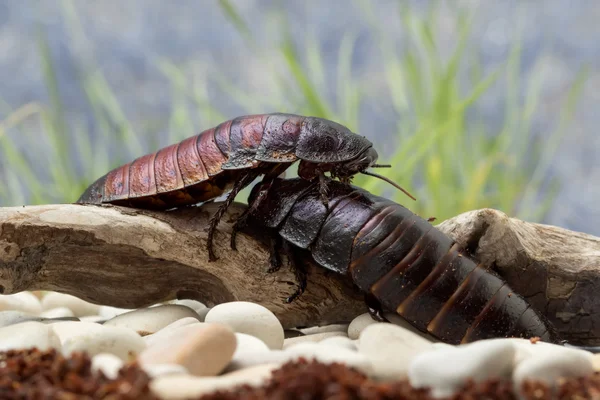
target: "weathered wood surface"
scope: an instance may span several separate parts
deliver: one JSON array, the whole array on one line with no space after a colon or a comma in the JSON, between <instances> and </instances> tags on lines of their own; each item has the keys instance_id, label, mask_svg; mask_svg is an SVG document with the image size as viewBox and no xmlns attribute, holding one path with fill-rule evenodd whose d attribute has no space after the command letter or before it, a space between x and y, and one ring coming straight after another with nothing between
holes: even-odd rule
<instances>
[{"instance_id":1,"label":"weathered wood surface","mask_svg":"<svg viewBox=\"0 0 600 400\"><path fill-rule=\"evenodd\" d=\"M286 328L351 320L355 316L366 311L362 296L354 290L349 281L344 281L322 269L310 266L310 282L305 293L290 305L283 301L296 289L294 276L287 267L286 258L279 272L267 274L269 256L266 244L244 234L238 234L237 252L229 248L232 217L244 210L245 205L234 204L225 215L215 237L215 250L220 260L210 263L205 248L208 221L219 203L209 203L200 208L192 207L164 213L141 211L118 207L89 205L52 205L0 208L0 284L5 294L28 290L52 290L71 294L94 303L126 308L137 308L176 298L190 298L199 300L208 306L224 302L239 300L256 302L272 310Z\"/></svg>"},{"instance_id":2,"label":"weathered wood surface","mask_svg":"<svg viewBox=\"0 0 600 400\"><path fill-rule=\"evenodd\" d=\"M267 275L268 255L266 244L246 234L238 235L238 252L229 249L230 218L240 213L246 206L234 203L221 224L215 242L219 261L209 264L205 248L207 222L219 203L210 203L200 208L188 208L165 213L142 211L110 206L52 205L0 208L0 283L5 294L28 290L53 290L72 294L92 302L126 308L136 308L175 298L193 298L210 305L235 300L253 301L262 304L273 311L287 328L348 321L366 310L361 295L354 290L350 282L313 265L309 265L309 285L304 295L292 304L285 304L283 300L295 290L294 278L285 264L280 271ZM531 223L511 218L496 210L484 209L461 214L436 226L472 250L480 261L498 271L516 291L524 296L555 324L565 339L574 344L600 345L600 238L551 226Z\"/></svg>"},{"instance_id":3,"label":"weathered wood surface","mask_svg":"<svg viewBox=\"0 0 600 400\"><path fill-rule=\"evenodd\" d=\"M564 339L573 344L600 345L600 238L583 233L567 230L554 226L532 223L512 218L501 212L491 209L483 209L463 213L436 226L441 230L472 250L476 258L485 265L493 268L508 281L514 290L530 301L532 305L542 311L558 329Z\"/></svg>"}]
</instances>

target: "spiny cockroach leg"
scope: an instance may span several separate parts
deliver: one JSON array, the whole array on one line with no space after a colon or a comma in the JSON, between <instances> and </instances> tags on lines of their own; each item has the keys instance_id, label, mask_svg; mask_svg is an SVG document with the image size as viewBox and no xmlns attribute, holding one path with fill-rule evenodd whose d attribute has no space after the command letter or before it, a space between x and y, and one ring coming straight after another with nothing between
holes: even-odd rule
<instances>
[{"instance_id":1,"label":"spiny cockroach leg","mask_svg":"<svg viewBox=\"0 0 600 400\"><path fill-rule=\"evenodd\" d=\"M236 182L232 190L229 194L226 199L211 218L209 225L207 243L207 250L209 254L209 261L215 261L218 259L214 253L213 242L214 234L219 223L226 210L231 204L239 192L252 182L258 175L258 172L251 170L243 176L240 180Z\"/></svg>"},{"instance_id":2,"label":"spiny cockroach leg","mask_svg":"<svg viewBox=\"0 0 600 400\"><path fill-rule=\"evenodd\" d=\"M328 179L323 172L319 170L318 172L319 186L319 191L322 201L326 208L327 206L328 208Z\"/></svg>"},{"instance_id":3,"label":"spiny cockroach leg","mask_svg":"<svg viewBox=\"0 0 600 400\"><path fill-rule=\"evenodd\" d=\"M299 256L297 251L290 245L285 245L287 251L286 252L288 256L288 263L290 268L295 275L296 281L298 286L295 292L291 296L286 299L286 303L290 303L300 297L304 292L307 286L307 272L306 267Z\"/></svg>"},{"instance_id":4,"label":"spiny cockroach leg","mask_svg":"<svg viewBox=\"0 0 600 400\"><path fill-rule=\"evenodd\" d=\"M268 189L261 191L253 203L248 205L246 209L238 218L232 228L230 243L231 249L236 250L236 241L237 233L246 226L249 215L256 211L262 200L267 195ZM261 183L262 185L267 184L280 175L283 174L288 167L286 164L280 164L270 172L265 175Z\"/></svg>"},{"instance_id":5,"label":"spiny cockroach leg","mask_svg":"<svg viewBox=\"0 0 600 400\"><path fill-rule=\"evenodd\" d=\"M270 238L270 253L269 262L270 266L266 273L273 273L277 271L281 268L282 263L280 255L280 251L282 247L282 241L280 235L275 235Z\"/></svg>"}]
</instances>

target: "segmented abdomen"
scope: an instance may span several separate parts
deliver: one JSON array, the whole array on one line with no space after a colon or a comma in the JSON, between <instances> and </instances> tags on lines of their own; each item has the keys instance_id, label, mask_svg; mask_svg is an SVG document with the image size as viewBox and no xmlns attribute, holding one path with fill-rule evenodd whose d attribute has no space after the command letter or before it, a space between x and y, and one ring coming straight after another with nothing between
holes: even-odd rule
<instances>
[{"instance_id":1,"label":"segmented abdomen","mask_svg":"<svg viewBox=\"0 0 600 400\"><path fill-rule=\"evenodd\" d=\"M401 206L390 202L386 205L379 207L354 238L349 272L361 290L370 291L387 309L395 311L421 330L426 331L448 343L470 342L479 339L497 337L539 337L546 341L556 341L554 332L550 331L544 320L523 298L512 291L505 281L464 254L459 246L449 237L423 219Z\"/></svg>"},{"instance_id":2,"label":"segmented abdomen","mask_svg":"<svg viewBox=\"0 0 600 400\"><path fill-rule=\"evenodd\" d=\"M305 117L278 113L242 116L222 123L199 134L164 148L154 153L142 156L131 162L114 169L94 182L76 202L81 203L109 203L148 208L160 209L171 208L205 201L221 195L231 187L239 177L243 168L256 168L259 164L256 160L270 160L274 162L295 161L295 155L287 151L294 148L300 132L300 128Z\"/></svg>"}]
</instances>

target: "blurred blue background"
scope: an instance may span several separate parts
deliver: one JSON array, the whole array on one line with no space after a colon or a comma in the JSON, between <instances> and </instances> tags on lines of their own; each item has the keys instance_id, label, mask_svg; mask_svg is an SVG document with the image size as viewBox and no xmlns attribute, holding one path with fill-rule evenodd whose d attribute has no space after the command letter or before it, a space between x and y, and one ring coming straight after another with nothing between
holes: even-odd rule
<instances>
[{"instance_id":1,"label":"blurred blue background","mask_svg":"<svg viewBox=\"0 0 600 400\"><path fill-rule=\"evenodd\" d=\"M380 49L382 35L389 39L394 50L400 52L411 38L398 12L398 2L389 0L349 1L340 0L316 1L239 0L228 3L213 1L108 0L80 2L1 0L0 5L0 99L0 121L5 120L26 103L54 104L59 97L67 130L94 138L114 125L98 124L98 111L89 99L91 91L102 97L99 87L83 84L85 78L101 72L127 120L141 140L139 146L117 160L110 158L110 152L119 150L118 139L103 147L92 144L94 151L106 153L93 172L87 172L85 159L68 166L84 175L83 186L105 169L212 126L221 117L228 119L250 111L265 112L282 111L304 113L293 99L287 104L269 103L273 90L273 69L288 67L281 63L281 42L288 31L309 67L312 53L301 53L309 44L318 42L324 75L313 84L327 104L339 101L340 49L350 32L353 43L350 79L361 83L361 90L367 93L356 114L340 112L344 121L357 119L357 130L382 148L381 162L385 162L403 142L398 139L398 120L411 118L398 112ZM476 63L484 76L509 58L512 46L519 38L521 42L520 76L522 81L514 100L525 99L530 81L539 81L539 91L530 129L541 140L539 151L545 153L546 138L557 125L567 97L583 67L588 71L576 104L546 171L545 179L558 178L562 184L542 221L600 236L598 205L600 190L595 183L600 179L599 91L600 33L600 3L596 1L507 1L436 1L436 50L443 57L450 57L459 37L455 14L462 9L472 14L471 27L457 76L461 87L471 87ZM466 127L487 126L490 133L502 129L506 120L507 80L499 79L468 108ZM54 159L44 159L44 126L31 122L23 127L11 127L4 132L18 151L30 152L25 162L34 164L32 175L42 174L54 160L71 157L77 146ZM189 117L189 122L180 122L184 136L168 136L178 120L174 113L182 103L201 104L200 97L221 113ZM53 97L45 72L44 40L55 72L57 97ZM180 82L183 90L189 85L193 93L176 98L174 71L168 72L172 66L191 81ZM402 2L416 15L427 15L431 1ZM278 99L299 97L297 86L284 87L279 83ZM34 202L25 188L21 197L5 193L4 203ZM21 166L5 157L1 164L6 176ZM452 155L459 164L470 150L466 148ZM244 93L223 90L223 82ZM543 199L545 192L542 186L533 201ZM244 22L236 26L235 14L242 17ZM236 7L233 15L226 11L230 5ZM432 196L430 192L421 192L420 198ZM71 193L63 201L75 201ZM409 190L416 187L401 181ZM249 110L253 104L264 108ZM442 162L441 169L453 167Z\"/></svg>"}]
</instances>

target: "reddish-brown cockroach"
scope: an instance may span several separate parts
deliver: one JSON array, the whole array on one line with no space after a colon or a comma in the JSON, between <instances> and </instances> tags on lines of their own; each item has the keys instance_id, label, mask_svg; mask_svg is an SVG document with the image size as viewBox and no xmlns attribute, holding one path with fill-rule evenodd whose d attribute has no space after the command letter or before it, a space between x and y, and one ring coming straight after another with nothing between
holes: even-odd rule
<instances>
[{"instance_id":1,"label":"reddish-brown cockroach","mask_svg":"<svg viewBox=\"0 0 600 400\"><path fill-rule=\"evenodd\" d=\"M322 200L326 202L327 180L325 173L348 183L355 174L362 173L384 179L410 196L405 190L386 178L365 170L370 167L384 167L376 164L378 155L371 142L364 137L353 133L347 128L335 122L320 118L278 113L240 116L155 152L138 158L109 172L90 185L76 203L106 203L137 208L165 210L209 201L231 190L226 199L211 219L208 232L207 247L210 261L217 260L213 250L213 236L219 221L238 193L258 177L264 175L263 182L267 182L283 173L290 165L299 160L298 175L307 180L319 179Z\"/></svg>"},{"instance_id":2,"label":"reddish-brown cockroach","mask_svg":"<svg viewBox=\"0 0 600 400\"><path fill-rule=\"evenodd\" d=\"M298 289L287 301L292 301L306 289L306 270L303 266L304 257L311 257L316 264L335 272L349 276L357 287L364 292L369 311L373 318L382 320L383 310L397 313L418 329L448 343L458 344L486 338L505 337L539 338L548 342L558 343L558 334L546 318L540 314L522 297L514 292L500 276L474 260L455 241L425 220L399 204L343 182L331 181L328 186L328 208L319 199L318 185L301 179L274 179L268 183L255 185L247 202L253 205L246 221L250 227L257 227L272 239L270 272L277 270L282 263L279 254L282 249L287 255L298 281Z\"/></svg>"}]
</instances>

